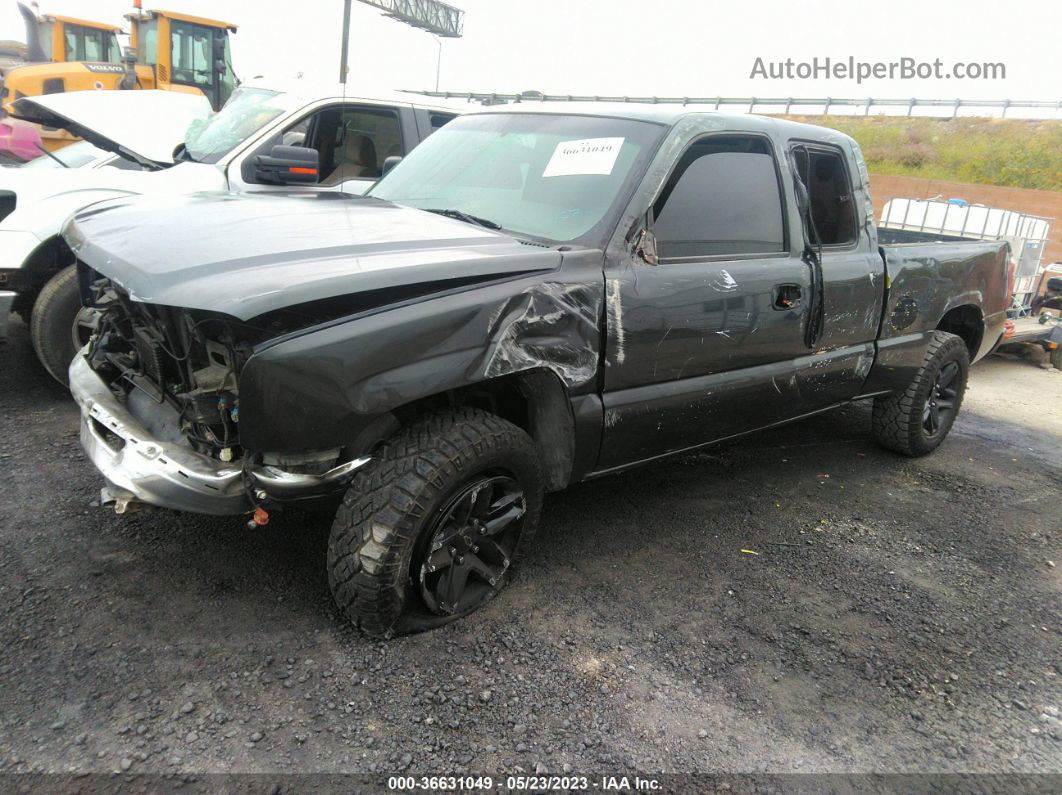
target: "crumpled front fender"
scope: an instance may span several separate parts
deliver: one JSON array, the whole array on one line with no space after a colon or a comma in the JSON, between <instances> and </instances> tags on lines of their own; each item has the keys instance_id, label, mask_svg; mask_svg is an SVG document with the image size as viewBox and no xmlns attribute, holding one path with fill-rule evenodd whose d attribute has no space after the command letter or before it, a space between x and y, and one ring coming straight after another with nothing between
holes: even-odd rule
<instances>
[{"instance_id":1,"label":"crumpled front fender","mask_svg":"<svg viewBox=\"0 0 1062 795\"><path fill-rule=\"evenodd\" d=\"M368 313L327 327L296 334L261 347L248 361L240 374L241 442L248 450L296 451L349 443L378 417L419 399L516 373L542 369L555 373L572 396L594 391L600 362L603 285L600 251L566 254L570 261L559 271L543 276L502 281Z\"/></svg>"}]
</instances>

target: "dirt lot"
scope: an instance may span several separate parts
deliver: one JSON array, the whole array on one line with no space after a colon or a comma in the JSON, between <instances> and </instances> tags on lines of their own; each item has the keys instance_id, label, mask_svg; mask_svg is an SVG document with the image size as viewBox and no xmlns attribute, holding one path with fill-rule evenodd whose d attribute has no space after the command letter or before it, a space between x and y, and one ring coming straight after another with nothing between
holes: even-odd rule
<instances>
[{"instance_id":1,"label":"dirt lot","mask_svg":"<svg viewBox=\"0 0 1062 795\"><path fill-rule=\"evenodd\" d=\"M380 643L361 638L339 619L330 600L323 563L329 522L319 515L290 512L252 533L238 518L209 519L161 512L120 517L95 506L100 482L80 453L75 406L35 363L23 326L13 322L12 339L0 349L0 472L6 487L0 510L0 771L198 771L435 773L703 771L1062 772L1060 620L1062 440L1062 374L1018 357L996 357L976 367L964 412L948 442L935 455L913 462L882 452L869 440L867 407L856 407L680 460L583 485L549 498L536 550L511 588L479 614L437 632Z\"/></svg>"}]
</instances>

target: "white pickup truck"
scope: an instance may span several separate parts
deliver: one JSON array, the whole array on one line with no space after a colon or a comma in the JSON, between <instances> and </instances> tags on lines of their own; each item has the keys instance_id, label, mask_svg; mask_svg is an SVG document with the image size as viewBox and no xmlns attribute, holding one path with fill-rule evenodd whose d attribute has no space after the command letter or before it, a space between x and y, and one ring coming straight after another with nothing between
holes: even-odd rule
<instances>
[{"instance_id":1,"label":"white pickup truck","mask_svg":"<svg viewBox=\"0 0 1062 795\"><path fill-rule=\"evenodd\" d=\"M80 305L73 259L58 233L71 214L101 200L123 196L189 194L207 191L292 190L291 186L361 194L381 175L389 158L399 158L462 111L462 106L417 103L407 94L373 92L372 97L356 96L342 85L297 84L289 86L246 84L238 89L221 111L214 115L204 98L175 92L76 92L21 99L16 104L16 115L26 120L67 129L115 157L84 168L31 169L7 168L0 170L0 341L5 335L9 313L18 313L29 326L35 351L49 374L66 384L68 364L92 331L77 321Z\"/></svg>"}]
</instances>

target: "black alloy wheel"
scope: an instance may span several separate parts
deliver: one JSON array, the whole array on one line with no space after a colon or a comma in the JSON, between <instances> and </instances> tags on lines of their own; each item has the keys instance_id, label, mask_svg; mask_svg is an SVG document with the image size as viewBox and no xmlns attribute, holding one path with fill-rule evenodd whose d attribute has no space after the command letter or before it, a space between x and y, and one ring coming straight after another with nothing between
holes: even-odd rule
<instances>
[{"instance_id":1,"label":"black alloy wheel","mask_svg":"<svg viewBox=\"0 0 1062 795\"><path fill-rule=\"evenodd\" d=\"M480 476L459 490L440 513L424 537L427 542L420 560L418 579L422 598L429 610L440 615L462 614L470 611L489 598L500 588L512 560L519 535L519 524L526 511L524 491L516 480L506 475Z\"/></svg>"},{"instance_id":2,"label":"black alloy wheel","mask_svg":"<svg viewBox=\"0 0 1062 795\"><path fill-rule=\"evenodd\" d=\"M939 433L942 427L950 427L950 422L956 410L958 393L956 386L956 380L960 374L961 368L958 362L953 361L946 364L938 373L933 387L927 399L923 412L923 428L928 436L932 437Z\"/></svg>"}]
</instances>

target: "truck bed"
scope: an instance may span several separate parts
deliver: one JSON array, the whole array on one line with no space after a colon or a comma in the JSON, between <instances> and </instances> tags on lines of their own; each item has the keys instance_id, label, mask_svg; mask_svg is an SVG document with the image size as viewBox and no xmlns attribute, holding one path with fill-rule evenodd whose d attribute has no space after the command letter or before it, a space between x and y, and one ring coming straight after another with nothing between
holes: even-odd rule
<instances>
[{"instance_id":1,"label":"truck bed","mask_svg":"<svg viewBox=\"0 0 1062 795\"><path fill-rule=\"evenodd\" d=\"M879 226L877 230L878 240L881 244L893 245L913 243L946 242L955 242L976 240L973 238L919 230L899 229Z\"/></svg>"},{"instance_id":2,"label":"truck bed","mask_svg":"<svg viewBox=\"0 0 1062 795\"><path fill-rule=\"evenodd\" d=\"M971 362L984 357L1002 340L1008 299L1009 246L1006 242L962 240L878 245L886 272L886 301L878 344L878 355L867 389L883 387L895 388L897 382L909 377L919 365L929 336L937 329L954 332L968 341Z\"/></svg>"}]
</instances>

